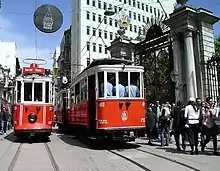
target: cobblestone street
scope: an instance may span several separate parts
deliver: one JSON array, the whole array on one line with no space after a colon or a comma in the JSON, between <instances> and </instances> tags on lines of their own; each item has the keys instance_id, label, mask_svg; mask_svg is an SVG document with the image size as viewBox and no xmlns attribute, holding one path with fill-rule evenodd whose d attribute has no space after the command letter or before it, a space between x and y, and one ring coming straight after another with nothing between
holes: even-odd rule
<instances>
[{"instance_id":1,"label":"cobblestone street","mask_svg":"<svg viewBox=\"0 0 220 171\"><path fill-rule=\"evenodd\" d=\"M168 171L173 170L184 171L189 170L200 171L215 171L219 170L218 164L220 161L220 156L212 156L212 143L208 144L207 152L192 156L187 153L177 153L175 149L175 143L173 143L168 147L160 147L158 143L155 143L155 146L147 146L147 140L142 139L138 139L135 143L125 144L117 149L105 150L95 150L90 148L72 136L55 133L51 136L51 142L45 143L41 142L37 143L19 143L15 141L16 139L10 134L4 138L3 135L0 135L0 157L1 171L37 171L41 170L52 171L52 170L59 171L82 171L98 170L103 171L116 171L125 170L136 171L140 170L151 171L157 171L161 170Z\"/></svg>"}]
</instances>

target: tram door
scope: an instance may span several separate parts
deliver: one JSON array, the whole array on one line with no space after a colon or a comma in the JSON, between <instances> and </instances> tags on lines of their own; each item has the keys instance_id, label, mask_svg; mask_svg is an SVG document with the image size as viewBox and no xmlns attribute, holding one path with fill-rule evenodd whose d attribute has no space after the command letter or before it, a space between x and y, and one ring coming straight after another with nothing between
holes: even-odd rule
<instances>
[{"instance_id":1,"label":"tram door","mask_svg":"<svg viewBox=\"0 0 220 171\"><path fill-rule=\"evenodd\" d=\"M88 112L89 110L89 127L91 132L94 132L96 128L96 95L95 86L96 82L95 75L92 75L88 77L88 86L89 84L88 89L89 108Z\"/></svg>"},{"instance_id":2,"label":"tram door","mask_svg":"<svg viewBox=\"0 0 220 171\"><path fill-rule=\"evenodd\" d=\"M68 102L67 99L68 101L68 96L66 92L64 92L63 95L63 106L62 119L64 125L66 125L67 119L67 106Z\"/></svg>"}]
</instances>

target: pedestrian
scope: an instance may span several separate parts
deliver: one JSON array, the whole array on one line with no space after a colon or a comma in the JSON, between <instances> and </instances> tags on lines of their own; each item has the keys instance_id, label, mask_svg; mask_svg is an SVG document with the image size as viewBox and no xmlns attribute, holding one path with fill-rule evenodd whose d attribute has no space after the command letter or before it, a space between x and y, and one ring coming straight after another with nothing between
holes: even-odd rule
<instances>
[{"instance_id":1,"label":"pedestrian","mask_svg":"<svg viewBox=\"0 0 220 171\"><path fill-rule=\"evenodd\" d=\"M8 122L8 119L9 115L8 117L8 112L7 112L5 107L3 107L2 110L2 114L3 128L3 132L5 136L6 134Z\"/></svg>"},{"instance_id":2,"label":"pedestrian","mask_svg":"<svg viewBox=\"0 0 220 171\"><path fill-rule=\"evenodd\" d=\"M161 146L169 146L170 136L169 128L170 126L170 113L167 113L167 112L166 108L163 108L161 115L159 119L161 127ZM166 138L166 143L165 145L164 138ZM165 107L169 107L167 105L167 103Z\"/></svg>"},{"instance_id":3,"label":"pedestrian","mask_svg":"<svg viewBox=\"0 0 220 171\"><path fill-rule=\"evenodd\" d=\"M191 148L191 155L198 154L198 134L200 130L199 121L199 114L198 109L196 104L195 99L194 97L190 97L188 104L185 108L185 112L184 116L186 120L186 122L185 126L187 130L187 133L189 141Z\"/></svg>"},{"instance_id":4,"label":"pedestrian","mask_svg":"<svg viewBox=\"0 0 220 171\"><path fill-rule=\"evenodd\" d=\"M156 129L157 117L155 113L153 111L151 107L149 107L147 111L146 119L147 123L147 135L149 140L148 145L152 145L152 140L154 137L154 130Z\"/></svg>"},{"instance_id":5,"label":"pedestrian","mask_svg":"<svg viewBox=\"0 0 220 171\"><path fill-rule=\"evenodd\" d=\"M174 136L177 148L177 151L182 151L181 147L180 146L180 134L182 137L182 147L184 151L186 147L185 142L185 124L184 111L184 107L181 101L177 101L177 103L173 110L171 117L173 118L173 124Z\"/></svg>"}]
</instances>

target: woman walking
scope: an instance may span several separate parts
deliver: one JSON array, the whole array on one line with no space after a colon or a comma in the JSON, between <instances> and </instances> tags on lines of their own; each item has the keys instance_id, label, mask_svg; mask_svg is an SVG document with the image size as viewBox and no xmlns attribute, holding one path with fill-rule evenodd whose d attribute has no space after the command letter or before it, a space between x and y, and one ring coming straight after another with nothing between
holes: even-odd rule
<instances>
[{"instance_id":1,"label":"woman walking","mask_svg":"<svg viewBox=\"0 0 220 171\"><path fill-rule=\"evenodd\" d=\"M185 108L185 112L184 116L186 120L186 124L185 126L187 130L187 133L189 141L191 148L191 155L198 154L198 134L200 130L199 121L199 115L198 108L196 104L195 99L194 97L190 97L188 105Z\"/></svg>"}]
</instances>

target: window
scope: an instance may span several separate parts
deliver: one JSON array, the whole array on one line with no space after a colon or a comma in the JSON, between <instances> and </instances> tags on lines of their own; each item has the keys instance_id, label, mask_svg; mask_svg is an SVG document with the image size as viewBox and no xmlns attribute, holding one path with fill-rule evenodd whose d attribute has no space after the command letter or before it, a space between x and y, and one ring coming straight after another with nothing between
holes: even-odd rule
<instances>
[{"instance_id":1,"label":"window","mask_svg":"<svg viewBox=\"0 0 220 171\"><path fill-rule=\"evenodd\" d=\"M131 72L130 75L130 87L129 91L128 89L125 90L129 93L129 97L140 97L140 73L138 72Z\"/></svg>"},{"instance_id":2,"label":"window","mask_svg":"<svg viewBox=\"0 0 220 171\"><path fill-rule=\"evenodd\" d=\"M139 10L140 8L140 2L137 2L137 6Z\"/></svg>"},{"instance_id":3,"label":"window","mask_svg":"<svg viewBox=\"0 0 220 171\"><path fill-rule=\"evenodd\" d=\"M77 105L80 101L80 86L78 82L75 86L75 102Z\"/></svg>"},{"instance_id":4,"label":"window","mask_svg":"<svg viewBox=\"0 0 220 171\"><path fill-rule=\"evenodd\" d=\"M137 33L137 27L138 26L134 25L134 32Z\"/></svg>"},{"instance_id":5,"label":"window","mask_svg":"<svg viewBox=\"0 0 220 171\"><path fill-rule=\"evenodd\" d=\"M128 93L126 91L126 87L128 90L128 73L126 72L119 72L118 74L119 80L118 84L119 83L117 86L118 88L115 87L113 90L113 94L119 94L116 96L123 97L128 97ZM118 93L115 92L118 91Z\"/></svg>"},{"instance_id":6,"label":"window","mask_svg":"<svg viewBox=\"0 0 220 171\"><path fill-rule=\"evenodd\" d=\"M107 31L104 31L104 38L107 39Z\"/></svg>"},{"instance_id":7,"label":"window","mask_svg":"<svg viewBox=\"0 0 220 171\"><path fill-rule=\"evenodd\" d=\"M103 16L99 15L98 16L98 22L102 23L101 22L102 19L100 18Z\"/></svg>"},{"instance_id":8,"label":"window","mask_svg":"<svg viewBox=\"0 0 220 171\"><path fill-rule=\"evenodd\" d=\"M50 103L49 98L50 91L49 86L50 82L46 82L45 87L45 103Z\"/></svg>"},{"instance_id":9,"label":"window","mask_svg":"<svg viewBox=\"0 0 220 171\"><path fill-rule=\"evenodd\" d=\"M146 10L148 13L148 5L146 5Z\"/></svg>"},{"instance_id":10,"label":"window","mask_svg":"<svg viewBox=\"0 0 220 171\"><path fill-rule=\"evenodd\" d=\"M102 37L102 31L103 30L99 29L99 37Z\"/></svg>"},{"instance_id":11,"label":"window","mask_svg":"<svg viewBox=\"0 0 220 171\"><path fill-rule=\"evenodd\" d=\"M134 20L136 20L136 13L134 13Z\"/></svg>"},{"instance_id":12,"label":"window","mask_svg":"<svg viewBox=\"0 0 220 171\"><path fill-rule=\"evenodd\" d=\"M96 52L96 43L93 43L93 52Z\"/></svg>"},{"instance_id":13,"label":"window","mask_svg":"<svg viewBox=\"0 0 220 171\"><path fill-rule=\"evenodd\" d=\"M142 10L144 10L144 3L142 3Z\"/></svg>"},{"instance_id":14,"label":"window","mask_svg":"<svg viewBox=\"0 0 220 171\"><path fill-rule=\"evenodd\" d=\"M130 25L130 31L132 31L132 25Z\"/></svg>"},{"instance_id":15,"label":"window","mask_svg":"<svg viewBox=\"0 0 220 171\"><path fill-rule=\"evenodd\" d=\"M88 36L89 34L90 36L90 28L91 27L87 26L87 32L86 30Z\"/></svg>"},{"instance_id":16,"label":"window","mask_svg":"<svg viewBox=\"0 0 220 171\"><path fill-rule=\"evenodd\" d=\"M113 34L114 33L110 32L110 40L113 40Z\"/></svg>"},{"instance_id":17,"label":"window","mask_svg":"<svg viewBox=\"0 0 220 171\"><path fill-rule=\"evenodd\" d=\"M104 20L104 24L107 24L107 17L105 15Z\"/></svg>"},{"instance_id":18,"label":"window","mask_svg":"<svg viewBox=\"0 0 220 171\"><path fill-rule=\"evenodd\" d=\"M145 21L145 16L142 16L142 19L144 23Z\"/></svg>"},{"instance_id":19,"label":"window","mask_svg":"<svg viewBox=\"0 0 220 171\"><path fill-rule=\"evenodd\" d=\"M108 85L104 86L108 89L106 89L107 93L106 91L107 97L117 96L115 95L117 94L113 94L113 89L116 85L116 73L110 72L108 72L107 75L107 83L106 84Z\"/></svg>"},{"instance_id":20,"label":"window","mask_svg":"<svg viewBox=\"0 0 220 171\"><path fill-rule=\"evenodd\" d=\"M107 8L107 3L105 1L104 3L103 7L104 5L104 10L108 9Z\"/></svg>"},{"instance_id":21,"label":"window","mask_svg":"<svg viewBox=\"0 0 220 171\"><path fill-rule=\"evenodd\" d=\"M147 19L147 23L151 22L150 21L148 16Z\"/></svg>"},{"instance_id":22,"label":"window","mask_svg":"<svg viewBox=\"0 0 220 171\"><path fill-rule=\"evenodd\" d=\"M87 11L87 18L89 21L90 17L90 13L91 12Z\"/></svg>"},{"instance_id":23,"label":"window","mask_svg":"<svg viewBox=\"0 0 220 171\"><path fill-rule=\"evenodd\" d=\"M102 9L101 8L101 1L99 0L98 3L98 8Z\"/></svg>"},{"instance_id":24,"label":"window","mask_svg":"<svg viewBox=\"0 0 220 171\"><path fill-rule=\"evenodd\" d=\"M42 101L42 83L34 83L34 101Z\"/></svg>"},{"instance_id":25,"label":"window","mask_svg":"<svg viewBox=\"0 0 220 171\"><path fill-rule=\"evenodd\" d=\"M90 42L87 42L87 51L90 51Z\"/></svg>"},{"instance_id":26,"label":"window","mask_svg":"<svg viewBox=\"0 0 220 171\"><path fill-rule=\"evenodd\" d=\"M104 72L99 72L98 75L98 85L99 89L98 87L99 91L99 97L104 97L104 85L103 87L104 81Z\"/></svg>"},{"instance_id":27,"label":"window","mask_svg":"<svg viewBox=\"0 0 220 171\"><path fill-rule=\"evenodd\" d=\"M135 0L133 0L133 7L136 7L136 3Z\"/></svg>"},{"instance_id":28,"label":"window","mask_svg":"<svg viewBox=\"0 0 220 171\"><path fill-rule=\"evenodd\" d=\"M112 18L110 18L109 21L110 26L112 26Z\"/></svg>"},{"instance_id":29,"label":"window","mask_svg":"<svg viewBox=\"0 0 220 171\"><path fill-rule=\"evenodd\" d=\"M132 14L130 10L129 13L129 17L132 18Z\"/></svg>"},{"instance_id":30,"label":"window","mask_svg":"<svg viewBox=\"0 0 220 171\"><path fill-rule=\"evenodd\" d=\"M158 8L158 15L160 18L160 10Z\"/></svg>"},{"instance_id":31,"label":"window","mask_svg":"<svg viewBox=\"0 0 220 171\"><path fill-rule=\"evenodd\" d=\"M154 14L156 15L157 14L156 9L155 7L154 9Z\"/></svg>"},{"instance_id":32,"label":"window","mask_svg":"<svg viewBox=\"0 0 220 171\"><path fill-rule=\"evenodd\" d=\"M16 101L19 102L21 102L21 81L17 81L17 90L16 88L17 92L17 97Z\"/></svg>"},{"instance_id":33,"label":"window","mask_svg":"<svg viewBox=\"0 0 220 171\"><path fill-rule=\"evenodd\" d=\"M140 14L138 14L138 21L142 20L141 19Z\"/></svg>"},{"instance_id":34,"label":"window","mask_svg":"<svg viewBox=\"0 0 220 171\"><path fill-rule=\"evenodd\" d=\"M152 10L152 6L150 6L150 13L154 12Z\"/></svg>"},{"instance_id":35,"label":"window","mask_svg":"<svg viewBox=\"0 0 220 171\"><path fill-rule=\"evenodd\" d=\"M128 3L126 1L126 0L124 0L124 4Z\"/></svg>"},{"instance_id":36,"label":"window","mask_svg":"<svg viewBox=\"0 0 220 171\"><path fill-rule=\"evenodd\" d=\"M90 5L90 0L87 0L87 5Z\"/></svg>"},{"instance_id":37,"label":"window","mask_svg":"<svg viewBox=\"0 0 220 171\"><path fill-rule=\"evenodd\" d=\"M28 83L24 83L24 101L32 101L32 82Z\"/></svg>"},{"instance_id":38,"label":"window","mask_svg":"<svg viewBox=\"0 0 220 171\"><path fill-rule=\"evenodd\" d=\"M131 0L128 0L129 5L131 5Z\"/></svg>"},{"instance_id":39,"label":"window","mask_svg":"<svg viewBox=\"0 0 220 171\"><path fill-rule=\"evenodd\" d=\"M105 54L107 54L107 46L105 44Z\"/></svg>"},{"instance_id":40,"label":"window","mask_svg":"<svg viewBox=\"0 0 220 171\"><path fill-rule=\"evenodd\" d=\"M117 6L114 6L114 12L117 13Z\"/></svg>"},{"instance_id":41,"label":"window","mask_svg":"<svg viewBox=\"0 0 220 171\"><path fill-rule=\"evenodd\" d=\"M92 0L92 6L96 7L94 6L96 6L95 1L96 0Z\"/></svg>"},{"instance_id":42,"label":"window","mask_svg":"<svg viewBox=\"0 0 220 171\"><path fill-rule=\"evenodd\" d=\"M116 32L115 35L115 39L118 38L118 34Z\"/></svg>"},{"instance_id":43,"label":"window","mask_svg":"<svg viewBox=\"0 0 220 171\"><path fill-rule=\"evenodd\" d=\"M102 46L103 45L99 44L99 53L102 53Z\"/></svg>"},{"instance_id":44,"label":"window","mask_svg":"<svg viewBox=\"0 0 220 171\"><path fill-rule=\"evenodd\" d=\"M96 36L96 28L93 28L93 36Z\"/></svg>"},{"instance_id":45,"label":"window","mask_svg":"<svg viewBox=\"0 0 220 171\"><path fill-rule=\"evenodd\" d=\"M87 79L83 79L80 83L81 87L80 85L81 89L81 101L86 100L87 100Z\"/></svg>"},{"instance_id":46,"label":"window","mask_svg":"<svg viewBox=\"0 0 220 171\"><path fill-rule=\"evenodd\" d=\"M75 104L75 89L73 89L76 87L71 88L71 93L70 91L71 95L71 104Z\"/></svg>"},{"instance_id":47,"label":"window","mask_svg":"<svg viewBox=\"0 0 220 171\"><path fill-rule=\"evenodd\" d=\"M96 13L93 13L93 21L96 21Z\"/></svg>"},{"instance_id":48,"label":"window","mask_svg":"<svg viewBox=\"0 0 220 171\"><path fill-rule=\"evenodd\" d=\"M115 20L115 27L119 26L117 24L117 20Z\"/></svg>"}]
</instances>

